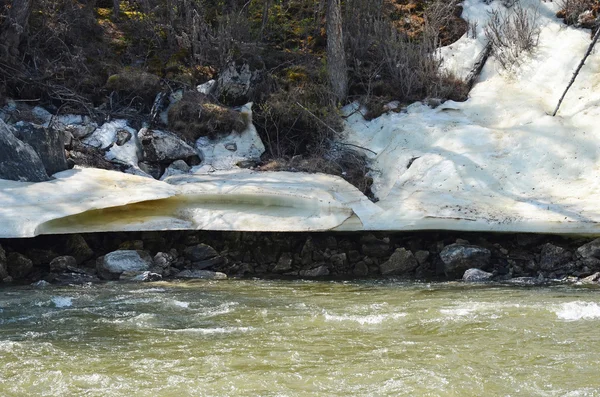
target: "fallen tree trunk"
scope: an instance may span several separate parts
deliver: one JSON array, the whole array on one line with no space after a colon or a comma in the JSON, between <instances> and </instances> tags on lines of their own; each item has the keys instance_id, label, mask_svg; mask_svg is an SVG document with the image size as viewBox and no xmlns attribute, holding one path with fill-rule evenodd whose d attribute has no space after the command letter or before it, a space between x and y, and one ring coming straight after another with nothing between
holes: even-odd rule
<instances>
[{"instance_id":1,"label":"fallen tree trunk","mask_svg":"<svg viewBox=\"0 0 600 397\"><path fill-rule=\"evenodd\" d=\"M600 26L594 36L592 41L589 46L583 58L579 64L570 81L562 95L552 115L554 117L557 113L568 91L574 82L583 66L587 58L591 53L594 46L598 40L600 36Z\"/></svg>"},{"instance_id":2,"label":"fallen tree trunk","mask_svg":"<svg viewBox=\"0 0 600 397\"><path fill-rule=\"evenodd\" d=\"M469 92L475 83L487 61L487 60L491 54L492 50L492 43L488 42L482 51L479 55L476 62L466 78L466 83Z\"/></svg>"}]
</instances>

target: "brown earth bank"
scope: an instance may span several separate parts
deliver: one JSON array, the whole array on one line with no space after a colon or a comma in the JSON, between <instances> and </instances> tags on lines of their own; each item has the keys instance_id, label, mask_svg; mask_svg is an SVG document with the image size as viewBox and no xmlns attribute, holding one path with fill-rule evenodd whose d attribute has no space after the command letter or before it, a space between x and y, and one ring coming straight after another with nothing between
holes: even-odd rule
<instances>
[{"instance_id":1,"label":"brown earth bank","mask_svg":"<svg viewBox=\"0 0 600 397\"><path fill-rule=\"evenodd\" d=\"M346 279L400 277L409 279L430 280L499 281L520 284L533 285L554 281L586 282L595 283L600 279L600 239L530 234L507 234L448 232L391 233L268 233L182 231L103 233L43 236L30 239L0 239L0 276L4 285L33 283L37 285L100 282L107 280L150 281L173 278L223 279L230 277Z\"/></svg>"}]
</instances>

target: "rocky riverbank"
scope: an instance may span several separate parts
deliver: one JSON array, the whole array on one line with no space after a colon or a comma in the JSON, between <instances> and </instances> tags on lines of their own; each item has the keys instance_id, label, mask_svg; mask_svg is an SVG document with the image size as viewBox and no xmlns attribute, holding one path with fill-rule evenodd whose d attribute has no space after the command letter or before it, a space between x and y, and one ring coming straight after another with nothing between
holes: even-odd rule
<instances>
[{"instance_id":1,"label":"rocky riverbank","mask_svg":"<svg viewBox=\"0 0 600 397\"><path fill-rule=\"evenodd\" d=\"M4 283L22 283L43 282L61 284L99 282L105 280L150 281L171 278L198 278L221 279L229 277L333 278L371 278L395 276L416 279L438 279L474 281L505 281L528 284L557 280L596 282L600 277L600 239L529 234L497 234L434 232L410 233L266 233L171 231L159 232L105 233L42 236L31 239L0 239L0 277Z\"/></svg>"}]
</instances>

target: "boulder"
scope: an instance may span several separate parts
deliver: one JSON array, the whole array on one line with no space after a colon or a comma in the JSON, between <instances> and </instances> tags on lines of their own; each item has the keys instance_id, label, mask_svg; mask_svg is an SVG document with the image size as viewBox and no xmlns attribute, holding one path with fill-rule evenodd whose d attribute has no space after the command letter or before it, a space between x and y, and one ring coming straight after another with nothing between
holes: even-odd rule
<instances>
[{"instance_id":1,"label":"boulder","mask_svg":"<svg viewBox=\"0 0 600 397\"><path fill-rule=\"evenodd\" d=\"M596 273L582 279L581 282L585 284L597 283L600 279L600 272L596 272Z\"/></svg>"},{"instance_id":2,"label":"boulder","mask_svg":"<svg viewBox=\"0 0 600 397\"><path fill-rule=\"evenodd\" d=\"M66 240L64 252L69 255L75 258L78 265L85 261L91 258L94 254L93 250L89 246L84 238L79 234L70 235Z\"/></svg>"},{"instance_id":3,"label":"boulder","mask_svg":"<svg viewBox=\"0 0 600 397\"><path fill-rule=\"evenodd\" d=\"M160 268L165 269L172 265L175 261L177 258L171 253L159 252L154 256L153 261L154 259L154 264Z\"/></svg>"},{"instance_id":4,"label":"boulder","mask_svg":"<svg viewBox=\"0 0 600 397\"><path fill-rule=\"evenodd\" d=\"M549 271L554 270L568 263L572 256L570 252L563 248L549 243L547 243L542 246L540 257L540 268L545 271Z\"/></svg>"},{"instance_id":5,"label":"boulder","mask_svg":"<svg viewBox=\"0 0 600 397\"><path fill-rule=\"evenodd\" d=\"M24 278L32 272L33 268L33 264L31 260L25 256L19 253L14 252L7 255L7 269L10 276L14 279L20 279Z\"/></svg>"},{"instance_id":6,"label":"boulder","mask_svg":"<svg viewBox=\"0 0 600 397\"><path fill-rule=\"evenodd\" d=\"M364 261L360 261L354 266L353 273L354 275L359 277L363 277L367 276L369 272L369 268Z\"/></svg>"},{"instance_id":7,"label":"boulder","mask_svg":"<svg viewBox=\"0 0 600 397\"><path fill-rule=\"evenodd\" d=\"M331 273L326 265L322 265L315 268L309 269L300 270L299 275L302 277L322 277L327 276Z\"/></svg>"},{"instance_id":8,"label":"boulder","mask_svg":"<svg viewBox=\"0 0 600 397\"><path fill-rule=\"evenodd\" d=\"M49 180L49 178L42 161L34 149L29 145L23 142L16 137L8 126L0 119L0 179L12 180L26 182L40 182Z\"/></svg>"},{"instance_id":9,"label":"boulder","mask_svg":"<svg viewBox=\"0 0 600 397\"><path fill-rule=\"evenodd\" d=\"M29 259L31 259L34 266L40 266L49 264L53 259L59 256L56 252L46 249L35 248L31 248L27 250L27 255Z\"/></svg>"},{"instance_id":10,"label":"boulder","mask_svg":"<svg viewBox=\"0 0 600 397\"><path fill-rule=\"evenodd\" d=\"M411 251L404 248L398 248L391 256L388 260L380 265L380 271L382 275L397 275L404 274L412 272L417 268L418 264L416 259Z\"/></svg>"},{"instance_id":11,"label":"boulder","mask_svg":"<svg viewBox=\"0 0 600 397\"><path fill-rule=\"evenodd\" d=\"M69 169L64 148L64 139L63 132L57 129L51 128L47 128L27 122L18 122L15 126L16 131L15 136L23 142L30 145L38 155L41 160L48 175L52 175L58 172Z\"/></svg>"},{"instance_id":12,"label":"boulder","mask_svg":"<svg viewBox=\"0 0 600 397\"><path fill-rule=\"evenodd\" d=\"M439 255L444 265L444 273L448 276L457 276L463 273L470 268L484 268L488 266L491 258L491 253L488 249L474 245L458 244L452 244L443 248Z\"/></svg>"},{"instance_id":13,"label":"boulder","mask_svg":"<svg viewBox=\"0 0 600 397\"><path fill-rule=\"evenodd\" d=\"M66 271L70 268L77 268L77 262L75 258L71 256L59 256L55 258L50 262L50 271L60 273Z\"/></svg>"},{"instance_id":14,"label":"boulder","mask_svg":"<svg viewBox=\"0 0 600 397\"><path fill-rule=\"evenodd\" d=\"M97 262L97 270L100 277L106 279L112 280L119 279L123 272L140 272L149 271L153 264L152 258L147 251L135 250L118 250L110 253L101 258Z\"/></svg>"},{"instance_id":15,"label":"boulder","mask_svg":"<svg viewBox=\"0 0 600 397\"><path fill-rule=\"evenodd\" d=\"M476 268L473 268L466 270L463 276L463 281L468 282L483 282L491 280L493 278L493 274Z\"/></svg>"},{"instance_id":16,"label":"boulder","mask_svg":"<svg viewBox=\"0 0 600 397\"><path fill-rule=\"evenodd\" d=\"M175 277L180 278L206 279L210 279L219 280L227 279L227 275L223 273L204 270L185 270L177 273Z\"/></svg>"},{"instance_id":17,"label":"boulder","mask_svg":"<svg viewBox=\"0 0 600 397\"><path fill-rule=\"evenodd\" d=\"M194 148L189 145L177 136L168 132L143 128L138 133L138 138L141 144L144 161L151 163L160 163L165 165L170 164L177 160L183 160L192 165L199 164L200 160L198 155Z\"/></svg>"},{"instance_id":18,"label":"boulder","mask_svg":"<svg viewBox=\"0 0 600 397\"><path fill-rule=\"evenodd\" d=\"M390 247L389 242L381 239L376 238L373 234L369 234L361 238L362 245L361 250L362 254L371 257L376 257L380 258L385 257L389 254Z\"/></svg>"},{"instance_id":19,"label":"boulder","mask_svg":"<svg viewBox=\"0 0 600 397\"><path fill-rule=\"evenodd\" d=\"M291 253L287 252L281 254L280 258L279 258L275 267L272 272L279 273L284 273L289 271L292 269L293 259Z\"/></svg>"},{"instance_id":20,"label":"boulder","mask_svg":"<svg viewBox=\"0 0 600 397\"><path fill-rule=\"evenodd\" d=\"M588 258L592 257L600 260L600 238L598 238L581 246L577 249L577 253L584 258Z\"/></svg>"},{"instance_id":21,"label":"boulder","mask_svg":"<svg viewBox=\"0 0 600 397\"><path fill-rule=\"evenodd\" d=\"M198 262L214 258L219 255L216 250L210 246L205 244L198 244L193 246L185 248L184 253L185 258L193 262Z\"/></svg>"}]
</instances>

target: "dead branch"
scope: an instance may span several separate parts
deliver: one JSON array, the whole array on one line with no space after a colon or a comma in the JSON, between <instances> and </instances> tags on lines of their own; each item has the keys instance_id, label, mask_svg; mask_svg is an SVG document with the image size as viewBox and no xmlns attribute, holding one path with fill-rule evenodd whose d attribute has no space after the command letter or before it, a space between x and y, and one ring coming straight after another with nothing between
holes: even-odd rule
<instances>
[{"instance_id":1,"label":"dead branch","mask_svg":"<svg viewBox=\"0 0 600 397\"><path fill-rule=\"evenodd\" d=\"M552 115L554 117L557 113L568 91L574 82L583 66L587 58L591 53L594 46L598 40L600 36L600 27L596 32L593 39L588 48L585 54L574 73L570 81L562 95Z\"/></svg>"}]
</instances>

